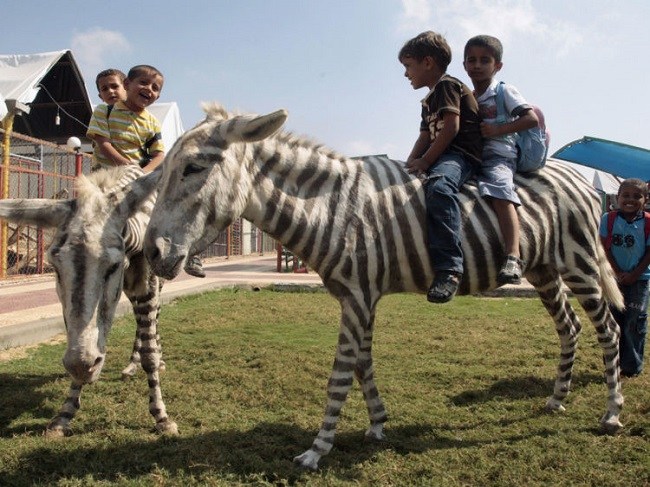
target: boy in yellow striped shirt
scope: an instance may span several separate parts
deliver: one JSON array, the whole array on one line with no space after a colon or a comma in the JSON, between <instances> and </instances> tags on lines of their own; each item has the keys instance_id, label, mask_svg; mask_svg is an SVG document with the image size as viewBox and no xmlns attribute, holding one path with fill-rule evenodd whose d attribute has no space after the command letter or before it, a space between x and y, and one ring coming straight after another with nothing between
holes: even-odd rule
<instances>
[{"instance_id":1,"label":"boy in yellow striped shirt","mask_svg":"<svg viewBox=\"0 0 650 487\"><path fill-rule=\"evenodd\" d=\"M95 142L94 157L96 162L104 167L133 164L139 164L147 174L161 163L164 157L164 146L162 142L160 122L145 109L159 98L164 81L162 73L151 65L139 65L132 68L124 80L126 99L117 101L114 105L100 105L94 110L87 133L87 136Z\"/></svg>"},{"instance_id":2,"label":"boy in yellow striped shirt","mask_svg":"<svg viewBox=\"0 0 650 487\"><path fill-rule=\"evenodd\" d=\"M126 99L119 99L124 90L120 91L113 86L114 97L110 98L102 89L104 84L115 84L120 71L114 70L107 70L99 74L96 82L100 97L108 104L96 106L86 135L94 141L94 158L96 163L102 167L107 167L132 164L139 164L145 173L153 171L164 160L164 146L162 141L160 122L145 109L159 98L164 81L162 73L154 67L147 65L137 65L129 70L127 77L123 79ZM200 258L196 254L187 259L185 271L194 277L206 277ZM106 83L102 83L102 74L109 78Z\"/></svg>"}]
</instances>

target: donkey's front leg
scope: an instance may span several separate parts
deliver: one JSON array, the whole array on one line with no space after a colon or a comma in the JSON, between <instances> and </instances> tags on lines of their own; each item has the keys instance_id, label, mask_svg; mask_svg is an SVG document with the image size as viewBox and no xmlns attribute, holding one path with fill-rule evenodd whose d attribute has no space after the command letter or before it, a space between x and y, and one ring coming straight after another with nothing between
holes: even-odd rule
<instances>
[{"instance_id":1,"label":"donkey's front leg","mask_svg":"<svg viewBox=\"0 0 650 487\"><path fill-rule=\"evenodd\" d=\"M58 413L50 422L46 428L45 435L49 437L62 437L72 435L72 431L69 425L76 414L80 407L80 396L82 387L82 384L76 384L73 382L70 387L68 396Z\"/></svg>"},{"instance_id":2,"label":"donkey's front leg","mask_svg":"<svg viewBox=\"0 0 650 487\"><path fill-rule=\"evenodd\" d=\"M138 300L139 305L135 308L138 325L138 335L141 341L140 353L142 366L147 375L149 387L149 410L156 422L156 432L175 435L179 433L177 426L167 415L165 405L162 398L159 376L161 360L161 349L157 332L160 296L158 281L154 275L149 278L149 293L144 297Z\"/></svg>"},{"instance_id":3,"label":"donkey's front leg","mask_svg":"<svg viewBox=\"0 0 650 487\"><path fill-rule=\"evenodd\" d=\"M333 445L336 427L339 416L353 382L355 369L357 365L361 340L363 333L363 329L353 311L347 310L344 305L339 334L337 349L332 371L327 386L327 403L324 417L321 428L310 449L294 458L294 462L303 468L314 470L318 469L318 463L321 457L329 453Z\"/></svg>"},{"instance_id":4,"label":"donkey's front leg","mask_svg":"<svg viewBox=\"0 0 650 487\"><path fill-rule=\"evenodd\" d=\"M141 340L139 336L139 332L136 325L136 330L135 337L133 345L132 352L129 363L121 372L122 379L125 380L135 375L141 363L140 351L141 347ZM132 301L132 305L135 313L137 303Z\"/></svg>"}]
</instances>

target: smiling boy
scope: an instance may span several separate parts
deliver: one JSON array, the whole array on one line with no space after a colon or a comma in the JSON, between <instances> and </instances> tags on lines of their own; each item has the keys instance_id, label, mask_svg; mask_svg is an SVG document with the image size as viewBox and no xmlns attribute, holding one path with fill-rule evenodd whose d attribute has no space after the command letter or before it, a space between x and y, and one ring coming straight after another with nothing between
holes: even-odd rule
<instances>
[{"instance_id":1,"label":"smiling boy","mask_svg":"<svg viewBox=\"0 0 650 487\"><path fill-rule=\"evenodd\" d=\"M157 119L145 109L159 99L164 82L164 78L160 71L150 65L139 65L132 68L124 80L125 100L117 99L113 105L100 105L94 110L87 134L95 143L94 158L102 166L113 166L133 164L139 164L145 173L153 171L164 159L164 148L161 137L161 128ZM100 98L103 93L100 88Z\"/></svg>"},{"instance_id":2,"label":"smiling boy","mask_svg":"<svg viewBox=\"0 0 650 487\"><path fill-rule=\"evenodd\" d=\"M647 332L647 314L650 272L650 229L646 228L650 223L644 209L648 199L648 188L646 183L639 179L626 179L620 184L617 199L619 210L603 215L600 226L599 233L606 250L607 257L615 272L619 287L624 297L625 310L612 309L612 313L620 328L619 359L622 376L633 377L641 373L643 367L644 349Z\"/></svg>"}]
</instances>

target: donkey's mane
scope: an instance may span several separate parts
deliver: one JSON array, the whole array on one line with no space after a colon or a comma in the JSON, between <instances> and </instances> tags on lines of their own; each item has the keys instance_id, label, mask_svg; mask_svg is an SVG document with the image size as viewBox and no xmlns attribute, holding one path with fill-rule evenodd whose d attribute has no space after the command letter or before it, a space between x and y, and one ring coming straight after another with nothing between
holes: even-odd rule
<instances>
[{"instance_id":1,"label":"donkey's mane","mask_svg":"<svg viewBox=\"0 0 650 487\"><path fill-rule=\"evenodd\" d=\"M280 131L270 138L275 138L279 143L288 145L292 149L304 148L316 152L324 154L332 158L342 160L347 157L330 148L320 143L313 138L302 135L297 135L291 132L284 131ZM199 124L212 121L223 121L231 119L238 116L255 116L254 114L246 113L241 113L237 111L229 112L221 105L217 102L211 102L207 103L203 103L202 107L207 116L205 120Z\"/></svg>"},{"instance_id":2,"label":"donkey's mane","mask_svg":"<svg viewBox=\"0 0 650 487\"><path fill-rule=\"evenodd\" d=\"M124 184L118 185L123 177L129 170L129 166L118 166L114 168L103 169L93 172L88 175L81 175L76 181L75 188L77 193L77 197L82 200L87 200L94 197L103 197L109 192L121 189L125 186Z\"/></svg>"}]
</instances>

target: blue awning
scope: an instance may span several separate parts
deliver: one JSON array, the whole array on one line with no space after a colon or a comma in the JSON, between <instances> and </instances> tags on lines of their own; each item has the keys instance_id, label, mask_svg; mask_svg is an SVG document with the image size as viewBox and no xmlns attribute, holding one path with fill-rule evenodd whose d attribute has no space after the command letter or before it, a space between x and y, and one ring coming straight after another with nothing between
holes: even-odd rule
<instances>
[{"instance_id":1,"label":"blue awning","mask_svg":"<svg viewBox=\"0 0 650 487\"><path fill-rule=\"evenodd\" d=\"M581 139L577 140L566 145L554 153L552 157L594 168L624 178L638 178L644 181L650 181L650 150L617 142L585 136Z\"/></svg>"}]
</instances>

